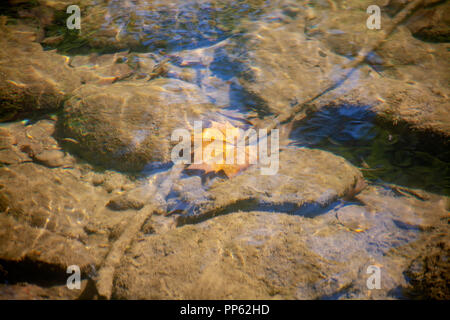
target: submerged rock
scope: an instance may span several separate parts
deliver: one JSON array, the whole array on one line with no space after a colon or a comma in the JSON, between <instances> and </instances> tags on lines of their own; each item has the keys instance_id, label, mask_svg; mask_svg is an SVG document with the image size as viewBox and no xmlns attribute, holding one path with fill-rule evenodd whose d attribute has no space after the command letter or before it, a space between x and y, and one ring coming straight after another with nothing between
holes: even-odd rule
<instances>
[{"instance_id":1,"label":"submerged rock","mask_svg":"<svg viewBox=\"0 0 450 320\"><path fill-rule=\"evenodd\" d=\"M259 299L307 297L315 297L318 293L311 287L332 273L335 266L329 264L319 256L308 249L303 242L299 241L299 235L302 234L301 217L251 212L253 213L236 213L220 217L195 226L185 226L160 235L149 236L135 243L122 261L121 267L116 271L115 288L115 298L135 299ZM297 286L308 287L303 292Z\"/></svg>"},{"instance_id":2,"label":"submerged rock","mask_svg":"<svg viewBox=\"0 0 450 320\"><path fill-rule=\"evenodd\" d=\"M178 80L161 78L150 81L139 81L119 82L106 87L91 85L83 87L71 98L66 102L62 124L64 138L74 138L78 143L71 143L72 149L90 161L109 167L129 171L138 171L143 169L147 163L156 161L163 162L170 162L171 146L179 141L171 142L171 135L174 129L189 129L194 120L199 120L211 107L206 97L203 96L197 86Z\"/></svg>"},{"instance_id":3,"label":"submerged rock","mask_svg":"<svg viewBox=\"0 0 450 320\"><path fill-rule=\"evenodd\" d=\"M140 234L121 262L120 268L116 271L114 297L130 299L394 299L403 297L400 288L408 285L404 272L417 255L427 250L424 246L430 236L430 232L447 214L445 202L448 198L426 193L420 195L423 200L417 198L414 191L400 195L385 187L371 185L357 196L357 201L340 205L312 218L276 212L237 211L193 225L186 225L160 233ZM368 289L369 267L378 267L381 271L381 288L376 290ZM439 264L445 266L446 251L435 250L440 256ZM445 284L445 268L440 268L439 286ZM438 241L445 241L441 236Z\"/></svg>"},{"instance_id":4,"label":"submerged rock","mask_svg":"<svg viewBox=\"0 0 450 320\"><path fill-rule=\"evenodd\" d=\"M112 210L121 211L129 209L139 210L143 208L145 204L138 199L136 199L130 198L130 197L126 195L122 195L116 197L112 199L107 203L107 207L111 209Z\"/></svg>"},{"instance_id":5,"label":"submerged rock","mask_svg":"<svg viewBox=\"0 0 450 320\"><path fill-rule=\"evenodd\" d=\"M44 151L40 153L34 157L36 161L41 163L49 167L59 167L63 166L67 163L66 161L64 152L63 152L59 150L44 150Z\"/></svg>"},{"instance_id":6,"label":"submerged rock","mask_svg":"<svg viewBox=\"0 0 450 320\"><path fill-rule=\"evenodd\" d=\"M48 230L33 227L27 223L19 222L12 217L2 213L0 216L0 259L3 261L20 262L25 260L37 265L42 264L46 264L55 267L59 271L64 270L70 265L78 265L83 272L90 271L90 265L98 263L82 243L78 241Z\"/></svg>"},{"instance_id":7,"label":"submerged rock","mask_svg":"<svg viewBox=\"0 0 450 320\"><path fill-rule=\"evenodd\" d=\"M347 60L333 53L317 40L308 40L305 34L298 32L302 25L299 21L276 27L270 24L260 24L257 30L251 32L248 36L248 57L245 63L246 71L240 81L248 92L260 98L271 112L279 114L285 112L287 107L296 103L313 97L332 84L334 78L338 76L339 66Z\"/></svg>"},{"instance_id":8,"label":"submerged rock","mask_svg":"<svg viewBox=\"0 0 450 320\"><path fill-rule=\"evenodd\" d=\"M369 16L366 11L370 5L379 5L383 0L376 0L370 3L359 1L349 1L338 3L332 1L307 9L314 13L307 15L305 23L305 34L324 43L333 53L348 57L355 57L361 49L372 41L379 39L383 34L376 29L368 29L366 22ZM389 17L384 15L384 11L381 11L382 15L381 20L381 29L390 23ZM335 7L322 6L332 2Z\"/></svg>"},{"instance_id":9,"label":"submerged rock","mask_svg":"<svg viewBox=\"0 0 450 320\"><path fill-rule=\"evenodd\" d=\"M50 169L30 163L26 163L17 165L1 168L0 183L2 187L1 202L1 207L3 211L19 220L37 228L42 228L65 235L70 238L80 239L87 238L83 228L89 218L89 213L95 205L95 203L81 204L80 198L87 195L90 191L83 183L77 181L76 177L69 174L55 172Z\"/></svg>"},{"instance_id":10,"label":"submerged rock","mask_svg":"<svg viewBox=\"0 0 450 320\"><path fill-rule=\"evenodd\" d=\"M352 2L348 4L353 10L334 10L331 19L329 9L317 9L317 16L309 17L308 12L295 18L292 22L286 24L268 23L260 23L257 28L250 29L246 36L247 58L244 64L247 69L240 76L240 82L246 90L261 100L267 109L277 115L288 111L288 107L300 103L307 103L306 107L313 104L316 110L328 105L340 106L345 104L367 106L372 106L377 113L392 122L402 121L411 124L414 128L433 131L445 136L450 135L450 128L447 120L450 116L448 81L449 55L446 44L437 43L426 43L413 37L406 27L400 26L375 50L368 55L366 61L370 68L364 63L351 72L344 66L362 49L368 47L379 39L381 33L366 28L365 23L368 14L361 10L361 4ZM344 81L338 82L342 76L349 73L349 77ZM389 23L389 17L383 17L383 23ZM352 27L356 22L362 20L356 29ZM304 33L299 33L299 29L305 29Z\"/></svg>"},{"instance_id":11,"label":"submerged rock","mask_svg":"<svg viewBox=\"0 0 450 320\"><path fill-rule=\"evenodd\" d=\"M450 300L450 241L448 231L448 227L444 227L440 234L433 237L421 256L417 257L411 264L406 272L412 286L406 290L410 297L417 299Z\"/></svg>"},{"instance_id":12,"label":"submerged rock","mask_svg":"<svg viewBox=\"0 0 450 320\"><path fill-rule=\"evenodd\" d=\"M69 173L52 171L51 169L31 163L24 163L0 168L0 187L1 191L0 200L1 222L0 259L11 261L19 261L26 258L36 263L40 262L56 266L65 270L68 265L77 264L83 269L87 268L90 264L98 264L98 257L94 257L85 246L88 236L83 229L89 218L90 213L95 207L95 202L82 202L81 198L89 196L91 192L85 185Z\"/></svg>"},{"instance_id":13,"label":"submerged rock","mask_svg":"<svg viewBox=\"0 0 450 320\"><path fill-rule=\"evenodd\" d=\"M279 168L277 175L261 175L259 166L254 166L248 169L241 174L228 180L216 180L204 194L197 191L197 195L202 197L195 200L189 190L180 193L181 199L189 199L188 215L178 217L178 224L191 223L224 213L233 212L238 208L242 210L259 210L290 213L304 215L315 215L333 202L354 192L355 188L361 188L362 175L359 170L343 159L325 151L309 149L297 149L293 148L280 151Z\"/></svg>"},{"instance_id":14,"label":"submerged rock","mask_svg":"<svg viewBox=\"0 0 450 320\"><path fill-rule=\"evenodd\" d=\"M110 238L126 226L130 218L135 214L135 210L126 210L119 213L105 206L112 197L102 186L92 186L89 174L83 173L87 170L79 167L69 169L55 168L51 169L34 163L23 163L0 168L0 264L4 262L9 265L22 264L18 266L34 270L43 264L43 269L54 268L61 270L65 273L67 266L76 264L85 272L91 272L91 265L98 267L108 251ZM19 277L26 277L22 271L16 271ZM48 280L56 279L50 274Z\"/></svg>"},{"instance_id":15,"label":"submerged rock","mask_svg":"<svg viewBox=\"0 0 450 320\"><path fill-rule=\"evenodd\" d=\"M394 124L402 122L415 129L432 132L442 136L450 136L450 112L448 83L450 79L447 70L450 66L450 55L445 44L435 43L426 43L413 37L407 28L400 26L367 58L368 65L362 65L350 75L348 79L316 99L313 104L317 110L325 106L343 106L347 105L367 107L368 106L382 118Z\"/></svg>"},{"instance_id":16,"label":"submerged rock","mask_svg":"<svg viewBox=\"0 0 450 320\"><path fill-rule=\"evenodd\" d=\"M53 168L60 167L71 167L74 163L74 159L61 150L57 142L53 137L55 126L55 121L51 120L40 120L33 124L25 125L22 123L11 123L0 130L0 140L2 145L0 147L0 163L7 165L33 161L42 165Z\"/></svg>"},{"instance_id":17,"label":"submerged rock","mask_svg":"<svg viewBox=\"0 0 450 320\"><path fill-rule=\"evenodd\" d=\"M450 4L446 1L436 0L427 0L423 2L423 6L414 12L405 24L411 31L414 36L425 41L440 42L448 42L450 38L450 21L448 17L448 13ZM395 14L401 7L406 5L408 1L402 0L390 0L385 8L387 9L390 14Z\"/></svg>"},{"instance_id":18,"label":"submerged rock","mask_svg":"<svg viewBox=\"0 0 450 320\"><path fill-rule=\"evenodd\" d=\"M437 85L433 86L426 82L417 82L386 78L374 73L365 68L359 70L344 84L336 90L326 93L314 102L314 107L319 108L322 106L334 106L339 107L344 105L361 106L365 108L369 107L379 116L389 122L396 124L400 122L406 124L413 129L435 133L443 137L450 137L450 103L447 98L448 90ZM445 81L442 77L441 79L436 80L440 82Z\"/></svg>"},{"instance_id":19,"label":"submerged rock","mask_svg":"<svg viewBox=\"0 0 450 320\"><path fill-rule=\"evenodd\" d=\"M30 26L20 25L4 25L0 22L0 45L3 49L0 53L0 97L2 104L0 111L0 122L23 118L27 116L51 112L60 109L68 95L81 86L88 83L111 83L131 75L132 69L126 64L117 62L125 53L99 56L95 54L91 56L70 58L52 51L44 51L42 47L37 41L39 29Z\"/></svg>"},{"instance_id":20,"label":"submerged rock","mask_svg":"<svg viewBox=\"0 0 450 320\"><path fill-rule=\"evenodd\" d=\"M191 47L198 47L212 44L221 40L232 33L239 25L242 20L255 18L267 4L262 0L229 1L213 0L173 0L161 2L155 1L129 1L125 4L120 1L113 0L93 5L82 4L83 32L74 37L73 34L67 34L67 39L60 48L78 50L83 46L109 51L131 48L149 51L162 50L168 51Z\"/></svg>"},{"instance_id":21,"label":"submerged rock","mask_svg":"<svg viewBox=\"0 0 450 320\"><path fill-rule=\"evenodd\" d=\"M2 102L2 107L0 111L0 121L6 121L14 119L27 113L53 111L60 108L66 94L81 85L81 80L74 73L67 64L67 58L54 52L44 52L39 43L33 42L36 38L36 33L28 27L12 27L8 25L0 25L0 46L3 48L0 53L0 59L2 63L0 67L0 98Z\"/></svg>"},{"instance_id":22,"label":"submerged rock","mask_svg":"<svg viewBox=\"0 0 450 320\"><path fill-rule=\"evenodd\" d=\"M450 3L445 1L442 4L435 6L418 10L408 21L407 25L413 35L420 39L428 41L445 42L450 42L450 20L448 13L450 10Z\"/></svg>"}]
</instances>

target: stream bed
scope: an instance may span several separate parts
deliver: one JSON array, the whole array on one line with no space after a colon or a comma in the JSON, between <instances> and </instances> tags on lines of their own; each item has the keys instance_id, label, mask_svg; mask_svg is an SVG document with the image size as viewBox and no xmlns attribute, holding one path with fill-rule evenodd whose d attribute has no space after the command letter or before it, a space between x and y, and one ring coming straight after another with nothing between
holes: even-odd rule
<instances>
[{"instance_id":1,"label":"stream bed","mask_svg":"<svg viewBox=\"0 0 450 320\"><path fill-rule=\"evenodd\" d=\"M366 27L368 1L276 0L186 0L77 0L72 3L80 8L80 29L67 29L66 1L10 1L0 6L0 241L0 299L390 299L450 299L449 236L450 183L450 59L449 30L442 13L448 10L448 2L426 2L387 35ZM270 152L277 171L264 176L260 152L255 163L223 164L202 162L174 164L175 131L181 129L194 137L196 123L202 123L201 138L214 131L279 128L278 147ZM382 29L395 21L394 17L403 7L403 1L381 3ZM66 287L67 267L77 265L82 273L80 290ZM369 270L381 269L381 287L375 290L368 284ZM372 48L361 62L353 64L366 48ZM214 138L228 146L228 137ZM381 46L370 45L385 36ZM266 138L274 146L275 133ZM245 151L249 158L253 148L250 144ZM120 259L108 259L109 254L118 254Z\"/></svg>"}]
</instances>

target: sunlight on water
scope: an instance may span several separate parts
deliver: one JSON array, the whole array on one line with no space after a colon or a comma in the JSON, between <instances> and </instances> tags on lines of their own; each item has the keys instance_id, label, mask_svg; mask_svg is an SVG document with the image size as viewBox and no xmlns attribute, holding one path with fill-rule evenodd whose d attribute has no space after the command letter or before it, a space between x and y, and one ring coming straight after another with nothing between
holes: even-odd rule
<instances>
[{"instance_id":1,"label":"sunlight on water","mask_svg":"<svg viewBox=\"0 0 450 320\"><path fill-rule=\"evenodd\" d=\"M449 2L389 1L380 5L381 21L370 14L367 1L299 0L76 0L68 13L68 1L12 0L0 4L0 237L0 299L335 299L400 299L405 298L448 299L448 229L450 185L449 27L444 18ZM367 283L368 271L382 269L382 287L374 291ZM67 285L68 271L81 274L71 285ZM219 156L231 155L232 163L216 163ZM277 168L265 175L262 168ZM243 154L242 162L233 162Z\"/></svg>"}]
</instances>

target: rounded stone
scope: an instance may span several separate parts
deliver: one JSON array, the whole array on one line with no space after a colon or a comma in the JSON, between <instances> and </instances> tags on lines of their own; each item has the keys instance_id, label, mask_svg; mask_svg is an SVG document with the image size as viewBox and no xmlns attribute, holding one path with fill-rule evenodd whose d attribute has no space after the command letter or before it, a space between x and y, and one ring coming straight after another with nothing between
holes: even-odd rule
<instances>
[{"instance_id":1,"label":"rounded stone","mask_svg":"<svg viewBox=\"0 0 450 320\"><path fill-rule=\"evenodd\" d=\"M171 142L172 132L176 129L189 129L195 120L199 120L211 106L208 100L196 85L190 84L179 80L158 78L152 81L138 81L120 82L107 86L87 85L82 88L66 102L62 122L62 138L69 138L68 147L89 161L110 168L126 171L141 171L149 162L170 162L171 147L179 141Z\"/></svg>"}]
</instances>

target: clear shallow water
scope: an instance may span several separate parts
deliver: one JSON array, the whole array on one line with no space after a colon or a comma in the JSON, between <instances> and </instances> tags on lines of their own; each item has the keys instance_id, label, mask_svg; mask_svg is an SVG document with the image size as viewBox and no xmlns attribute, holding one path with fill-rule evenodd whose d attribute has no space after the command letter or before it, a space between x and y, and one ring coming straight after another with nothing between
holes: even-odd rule
<instances>
[{"instance_id":1,"label":"clear shallow water","mask_svg":"<svg viewBox=\"0 0 450 320\"><path fill-rule=\"evenodd\" d=\"M238 32L242 21L251 21L259 18L268 2L260 0L252 1L176 1L172 2L156 1L129 1L125 3L121 1L110 1L106 7L90 7L86 13L94 15L101 11L100 19L105 19L97 30L98 21L92 21L97 25L88 31L89 35L86 37L65 28L65 16L61 16L58 24L48 27L47 36L56 36L66 34L66 39L55 47L60 51L71 53L84 52L88 49L102 52L115 51L114 40L110 42L111 36L117 40L122 39L129 42L129 48L143 52L170 52L209 46L221 41L233 34ZM89 39L103 38L105 33L108 34L105 47L92 46Z\"/></svg>"},{"instance_id":2,"label":"clear shallow water","mask_svg":"<svg viewBox=\"0 0 450 320\"><path fill-rule=\"evenodd\" d=\"M362 169L365 176L372 181L392 183L408 187L421 189L445 195L450 195L450 149L447 141L440 136L413 131L405 124L391 125L380 119L368 107L354 106L343 106L338 108L334 107L323 108L319 111L296 123L290 138L294 140L293 145L318 148L332 152L345 158Z\"/></svg>"},{"instance_id":3,"label":"clear shallow water","mask_svg":"<svg viewBox=\"0 0 450 320\"><path fill-rule=\"evenodd\" d=\"M449 196L450 156L447 141L428 132L416 132L404 124L393 125L382 121L366 106L341 105L337 107L325 107L294 124L290 137L293 146L323 149L343 157L361 169L368 182L384 186L371 192L383 202L371 206L371 212L359 202L336 201L326 206L314 204L304 206L239 202L228 206L216 215L224 215L239 211L259 211L275 214L261 218L268 227L265 234L270 240L251 239L253 243L262 244L280 236L271 229L277 212L296 214L304 230L293 234L306 236L302 239L309 249L326 259L342 262L348 261L352 269L364 259L395 265L400 276L391 281L398 286L404 266L388 259L391 249L399 248L419 239L427 224L423 222L430 210L435 204L426 202L418 204L409 198L393 196L392 189L383 185L390 183L410 188L414 188ZM174 5L160 1L149 2L141 1L109 1L108 5L85 9L88 13L82 33L65 29L66 13L58 11L53 22L44 26L44 38L63 36L63 40L56 44L42 44L45 49L57 49L59 53L71 56L120 52L154 54L158 63L167 59L174 68L159 77L180 78L178 69L193 71L194 77L189 81L201 88L212 104L222 108L229 120L233 118L243 121L251 116L263 117L271 113L264 102L241 85L238 79L246 76L249 49L246 42L247 26L273 22L268 26L282 29L288 17L296 18L296 11L280 3L268 1L183 1ZM49 278L49 284L63 284L65 273L59 279L44 271L51 267L27 261L23 263L0 261L7 270L18 270L5 280L15 283L22 281L39 284ZM368 232L356 232L350 228L335 230L337 211L353 205L356 213L363 209L365 217L355 214L357 222L368 222ZM141 182L158 180L158 187L167 188L171 178L166 176L173 166L152 161L147 165L139 177ZM192 212L196 206L170 191L166 198L168 214ZM117 189L107 186L101 192L106 198L99 201L101 208L114 195L129 192L126 184ZM353 298L346 295L350 286L330 293L321 292L319 299ZM203 197L209 184L191 184L189 191ZM339 284L348 280L344 272L336 274L332 280ZM18 20L22 19L18 9L8 8L6 13ZM290 58L297 53L283 47L285 56ZM117 235L108 237L109 244L102 243L103 248L113 244ZM160 230L151 229L147 235L159 237ZM390 297L403 297L401 291L390 293ZM82 169L84 175L94 174L88 167ZM215 216L206 216L199 220L215 221ZM195 220L181 221L178 225L200 222ZM343 34L340 30L329 29L329 34ZM307 28L311 34L317 28L314 23ZM97 178L93 185L106 185L101 179ZM27 119L26 125L35 124L38 119ZM234 49L223 45L228 41L234 44ZM247 226L243 225L239 235L245 233ZM422 204L428 209L417 213ZM39 119L46 118L51 114L40 114ZM108 231L119 232L108 224ZM317 291L325 291L318 282ZM95 168L103 175L105 168ZM149 193L156 194L157 190L149 188ZM222 229L213 236L221 237ZM107 221L115 217L111 211ZM356 258L363 250L364 258ZM21 10L34 6L22 5ZM90 161L76 158L81 163ZM87 228L89 235L96 233ZM82 200L89 203L90 197ZM272 263L278 267L278 260ZM205 56L209 62L203 63ZM207 228L196 224L197 228ZM315 21L311 15L308 20Z\"/></svg>"}]
</instances>

